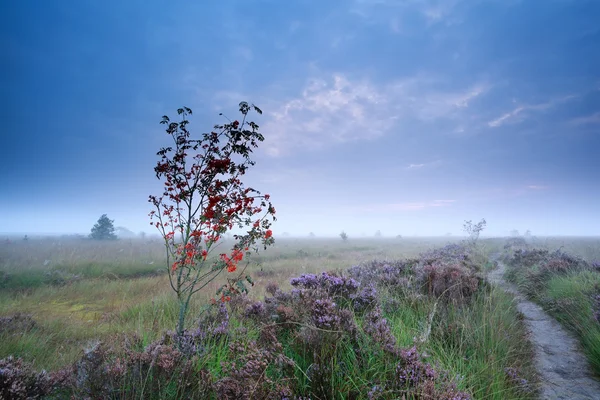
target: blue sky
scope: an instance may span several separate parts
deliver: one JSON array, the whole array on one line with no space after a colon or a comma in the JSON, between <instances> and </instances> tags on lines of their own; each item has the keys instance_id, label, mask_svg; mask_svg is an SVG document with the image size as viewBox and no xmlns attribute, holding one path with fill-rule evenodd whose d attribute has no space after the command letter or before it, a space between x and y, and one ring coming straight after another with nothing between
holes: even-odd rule
<instances>
[{"instance_id":1,"label":"blue sky","mask_svg":"<svg viewBox=\"0 0 600 400\"><path fill-rule=\"evenodd\" d=\"M353 237L381 230L384 235L460 234L463 220L487 218L487 234L503 235L514 229L538 234L600 235L600 2L592 0L490 0L200 1L37 1L27 0L0 5L2 120L0 175L0 232L43 233L87 233L100 214L107 213L117 225L149 232L147 195L161 192L153 171L157 149L168 142L159 118L185 104L195 110L190 128L199 135L221 121L219 111L235 117L238 103L244 99L261 107L265 113L255 119L267 139L256 154L257 165L248 179L257 189L271 194L279 216L274 233L335 235L343 229Z\"/></svg>"}]
</instances>

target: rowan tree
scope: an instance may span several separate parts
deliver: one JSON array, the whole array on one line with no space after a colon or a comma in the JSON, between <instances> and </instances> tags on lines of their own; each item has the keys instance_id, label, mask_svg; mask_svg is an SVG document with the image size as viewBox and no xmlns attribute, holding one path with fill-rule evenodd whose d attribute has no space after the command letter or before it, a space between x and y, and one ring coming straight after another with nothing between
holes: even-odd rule
<instances>
[{"instance_id":1,"label":"rowan tree","mask_svg":"<svg viewBox=\"0 0 600 400\"><path fill-rule=\"evenodd\" d=\"M245 267L237 267L249 255L251 250L258 251L260 244L265 248L274 242L270 227L275 218L275 209L269 200L270 196L244 185L242 178L255 163L250 157L253 151L264 139L257 124L246 120L250 110L262 114L258 107L242 102L239 106L241 121L235 120L222 125L215 125L212 132L205 133L198 139L193 139L188 127L192 109L185 107L176 110L181 120L175 123L166 115L160 123L166 125L166 132L174 143L169 147L163 147L157 154L160 158L155 168L157 178L163 180L164 190L161 196L148 196L155 209L150 214L152 223L159 231L165 243L170 285L175 292L179 303L178 333L183 334L191 297L223 274L226 282L216 291L221 301L228 301L232 296L248 291L247 284L253 285L252 277L244 275ZM228 250L222 248L224 234L235 229L233 244Z\"/></svg>"}]
</instances>

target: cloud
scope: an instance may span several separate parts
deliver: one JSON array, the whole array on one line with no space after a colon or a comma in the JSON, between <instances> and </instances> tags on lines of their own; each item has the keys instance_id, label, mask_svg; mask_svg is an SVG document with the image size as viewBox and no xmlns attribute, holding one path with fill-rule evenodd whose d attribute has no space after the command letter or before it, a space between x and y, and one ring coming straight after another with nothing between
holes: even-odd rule
<instances>
[{"instance_id":1,"label":"cloud","mask_svg":"<svg viewBox=\"0 0 600 400\"><path fill-rule=\"evenodd\" d=\"M414 163L409 164L406 168L408 170L415 170L424 168L429 167L434 167L440 165L442 161L441 160L437 160L435 161L424 163Z\"/></svg>"},{"instance_id":2,"label":"cloud","mask_svg":"<svg viewBox=\"0 0 600 400\"><path fill-rule=\"evenodd\" d=\"M590 115L582 117L574 118L576 119L571 120L571 123L575 125L585 125L596 124L600 124L600 112L597 112Z\"/></svg>"},{"instance_id":3,"label":"cloud","mask_svg":"<svg viewBox=\"0 0 600 400\"><path fill-rule=\"evenodd\" d=\"M352 12L366 19L372 19L379 15L387 16L391 13L401 14L410 11L415 11L423 16L429 26L444 21L449 24L457 22L455 10L465 0L355 0ZM393 21L391 29L395 31Z\"/></svg>"},{"instance_id":4,"label":"cloud","mask_svg":"<svg viewBox=\"0 0 600 400\"><path fill-rule=\"evenodd\" d=\"M552 99L544 103L529 105L522 105L517 107L511 111L504 114L499 117L489 121L487 126L494 128L501 126L507 123L519 123L526 119L528 111L545 111L580 97L580 95L569 95L553 99Z\"/></svg>"},{"instance_id":5,"label":"cloud","mask_svg":"<svg viewBox=\"0 0 600 400\"><path fill-rule=\"evenodd\" d=\"M527 188L533 190L544 190L549 188L548 186L540 185L528 185Z\"/></svg>"},{"instance_id":6,"label":"cloud","mask_svg":"<svg viewBox=\"0 0 600 400\"><path fill-rule=\"evenodd\" d=\"M391 91L397 100L397 109L405 115L413 117L425 122L430 122L441 118L450 119L461 119L462 115L476 99L488 92L492 86L485 83L477 83L465 88L455 89L441 89L440 86L443 86L443 80L426 76L417 76L415 77L403 80L391 85Z\"/></svg>"},{"instance_id":7,"label":"cloud","mask_svg":"<svg viewBox=\"0 0 600 400\"><path fill-rule=\"evenodd\" d=\"M273 107L265 106L266 110L273 110L265 114L266 121L261 129L268 134L265 143L266 152L272 156L281 156L293 150L319 149L330 145L363 140L374 140L394 129L402 122L415 119L422 122L432 122L440 119L457 121L461 126L467 118L463 118L472 102L488 91L490 86L485 84L475 84L466 88L448 89L443 80L421 75L378 85L366 79L352 79L341 73L335 73L330 76L310 79L305 85L300 94L286 101L275 100L267 101ZM457 130L454 125L449 131Z\"/></svg>"},{"instance_id":8,"label":"cloud","mask_svg":"<svg viewBox=\"0 0 600 400\"><path fill-rule=\"evenodd\" d=\"M319 148L326 144L371 139L381 136L391 123L392 117L386 116L378 106L387 102L385 95L381 94L377 88L367 82L352 82L340 74L334 74L331 80L319 79L311 79L298 97L288 101L268 114L269 121L265 124L262 131L270 133L265 143L268 153L275 156L280 155L291 148Z\"/></svg>"},{"instance_id":9,"label":"cloud","mask_svg":"<svg viewBox=\"0 0 600 400\"><path fill-rule=\"evenodd\" d=\"M488 126L493 127L497 127L502 125L505 121L517 116L519 114L526 109L523 107L518 107L513 110L513 111L506 113L503 115L493 120L488 122Z\"/></svg>"},{"instance_id":10,"label":"cloud","mask_svg":"<svg viewBox=\"0 0 600 400\"><path fill-rule=\"evenodd\" d=\"M411 164L406 168L411 169L416 169L424 167L426 164L422 163L424 164Z\"/></svg>"}]
</instances>

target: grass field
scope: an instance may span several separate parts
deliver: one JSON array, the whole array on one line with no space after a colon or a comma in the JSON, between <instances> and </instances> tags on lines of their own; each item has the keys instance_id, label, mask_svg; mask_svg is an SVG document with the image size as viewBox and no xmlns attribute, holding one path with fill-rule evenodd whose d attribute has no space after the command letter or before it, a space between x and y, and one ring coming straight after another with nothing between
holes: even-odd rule
<instances>
[{"instance_id":1,"label":"grass field","mask_svg":"<svg viewBox=\"0 0 600 400\"><path fill-rule=\"evenodd\" d=\"M75 361L87 341L122 332L135 332L150 339L160 336L163 330L174 328L176 304L165 273L164 248L160 241L127 240L100 242L81 240L60 240L49 238L44 240L14 241L10 244L1 244L1 267L0 315L8 315L20 312L32 315L40 329L0 344L0 357L10 354L17 354L35 361L39 367L52 369ZM273 281L285 288L289 286L289 279L303 273L312 273L345 268L372 259L410 258L429 248L445 244L447 240L439 238L432 239L372 240L367 239L344 244L340 240L292 239L282 240L253 258L249 271L256 283L250 295L260 299L266 282ZM214 296L218 282L197 297L194 306L196 310ZM14 340L19 351L11 351Z\"/></svg>"},{"instance_id":2,"label":"grass field","mask_svg":"<svg viewBox=\"0 0 600 400\"><path fill-rule=\"evenodd\" d=\"M319 380L312 376L320 358L310 343L299 346L298 341L306 333L302 330L277 331L277 339L295 369L292 373L269 367L256 381L257 387L263 387L269 375L269 394L284 383L292 380L295 393L316 398L361 398L371 391L373 398L394 398L401 392L411 397L413 392L398 387L398 356L390 358L381 345L381 326L388 326L397 347L407 349L417 343L424 360L444 372L436 374L476 399L527 399L535 397L535 374L533 370L530 344L526 340L525 330L510 296L482 282L467 301L443 303L443 294L425 296L417 285L420 273L410 267L402 274L407 284L377 286L384 324L379 320L377 333L369 329L373 314L363 314L350 306L352 318L362 335L336 339L335 353L326 357L337 362ZM10 327L0 331L0 359L12 355L33 363L34 368L55 371L78 362L84 354L84 349L99 341L110 344L118 353L130 336L138 339L142 349L161 339L166 331L175 328L178 308L166 275L160 268L163 259L162 244L156 241L126 240L101 243L83 240L34 239L0 244L2 287L0 294L0 317L10 318ZM246 301L264 299L269 285L275 284L281 294L291 289L290 278L327 271L345 271L352 266L366 265L372 260L416 259L423 252L457 241L446 238L353 239L344 244L340 239L282 239L269 249L253 257L249 271L257 283ZM222 368L223 362L232 360L232 345L238 340L251 348L250 338L258 338L263 325L250 323L244 315L230 310L229 326L243 328L244 336L232 332L227 340L213 343L210 352L197 360L197 369L204 368L215 382L229 382L235 374ZM490 266L484 252L493 250L497 243L483 241L477 252L471 254L473 262L469 277L481 277ZM190 323L191 329L217 288L216 283L197 297L192 305ZM158 398L212 397L199 388L185 394L168 386L153 391ZM123 398L143 398L148 395L126 389L127 385L120 381ZM360 342L369 354L359 359L352 345ZM302 314L305 304L284 303L279 304ZM323 392L323 387L332 387L338 394ZM448 397L456 389L443 387ZM442 393L441 384L437 380L434 388ZM421 391L435 389L426 387L423 379ZM436 271L429 272L433 283ZM395 386L385 383L396 380ZM440 271L447 267L440 263Z\"/></svg>"}]
</instances>

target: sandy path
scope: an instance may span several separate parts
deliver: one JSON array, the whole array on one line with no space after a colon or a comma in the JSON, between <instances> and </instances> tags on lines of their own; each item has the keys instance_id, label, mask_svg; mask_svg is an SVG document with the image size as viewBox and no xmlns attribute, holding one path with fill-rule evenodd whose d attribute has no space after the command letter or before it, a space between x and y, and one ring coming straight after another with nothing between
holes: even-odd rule
<instances>
[{"instance_id":1,"label":"sandy path","mask_svg":"<svg viewBox=\"0 0 600 400\"><path fill-rule=\"evenodd\" d=\"M503 276L507 266L499 262L497 269L489 273L488 277L489 281L514 294L517 302L518 310L523 314L528 328L531 333L530 339L533 343L535 348L537 369L541 380L540 399L561 399L578 400L589 399L600 400L600 381L595 378L586 358L579 349L577 340L555 320L543 311L541 307L530 301L520 294L515 286L505 281Z\"/></svg>"}]
</instances>

